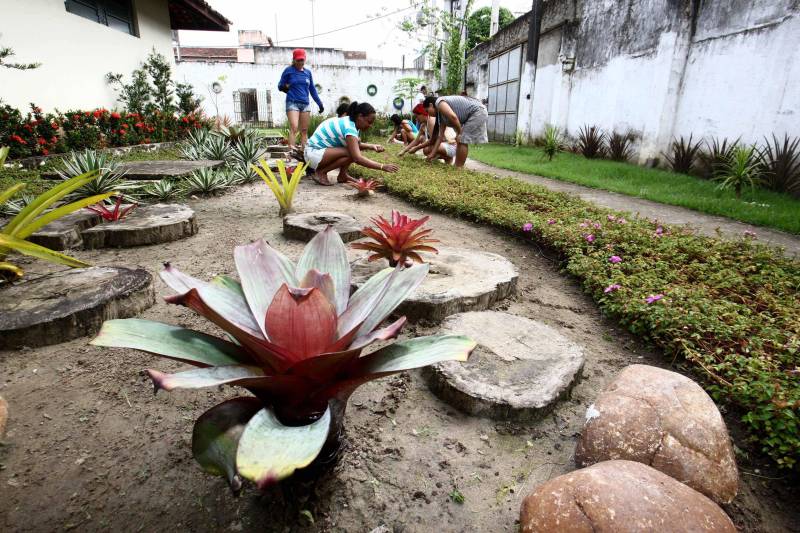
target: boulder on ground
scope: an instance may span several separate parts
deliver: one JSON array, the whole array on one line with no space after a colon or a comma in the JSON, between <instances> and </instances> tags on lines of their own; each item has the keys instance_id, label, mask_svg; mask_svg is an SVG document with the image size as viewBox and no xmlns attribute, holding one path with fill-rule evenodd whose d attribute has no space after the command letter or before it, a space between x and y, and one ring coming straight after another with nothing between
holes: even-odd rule
<instances>
[{"instance_id":1,"label":"boulder on ground","mask_svg":"<svg viewBox=\"0 0 800 533\"><path fill-rule=\"evenodd\" d=\"M644 365L633 365L625 368L588 409L584 428L576 449L576 462L583 466L614 459L624 459L647 464L704 494L719 503L728 503L735 497L738 489L738 473L731 442L724 422L712 399L692 380L674 372Z\"/></svg>"},{"instance_id":2,"label":"boulder on ground","mask_svg":"<svg viewBox=\"0 0 800 533\"><path fill-rule=\"evenodd\" d=\"M631 533L642 532L676 533L695 532L713 533L718 532L732 533L736 530L731 520L717 504L693 489L650 467L634 461L615 460L604 462L557 477L542 484L524 499L521 507L520 524L522 533L587 532Z\"/></svg>"}]
</instances>

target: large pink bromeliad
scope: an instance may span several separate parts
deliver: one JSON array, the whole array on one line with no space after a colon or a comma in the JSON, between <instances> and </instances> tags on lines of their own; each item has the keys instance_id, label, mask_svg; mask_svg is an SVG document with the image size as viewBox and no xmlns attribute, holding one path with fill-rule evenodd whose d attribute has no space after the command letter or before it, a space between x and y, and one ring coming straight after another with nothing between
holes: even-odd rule
<instances>
[{"instance_id":1,"label":"large pink bromeliad","mask_svg":"<svg viewBox=\"0 0 800 533\"><path fill-rule=\"evenodd\" d=\"M236 385L247 389L253 395L229 400L209 409L195 422L192 446L195 458L207 472L225 476L235 493L241 488L242 478L254 481L260 488L286 477L315 460L340 423L344 405L353 391L363 383L391 374L448 360L466 360L476 344L468 338L454 335L412 338L366 353L373 342L396 338L406 321L405 316L382 328L378 327L424 279L429 265L385 269L375 275L350 296L350 267L340 236L330 227L308 243L297 265L262 240L235 248L234 258L240 281L221 275L209 283L187 276L168 264L160 277L179 294L165 298L167 302L186 306L213 322L227 334L227 340L189 329L141 319L107 320L92 345L137 349L190 364L198 368L172 374L147 370L156 390Z\"/></svg>"}]
</instances>

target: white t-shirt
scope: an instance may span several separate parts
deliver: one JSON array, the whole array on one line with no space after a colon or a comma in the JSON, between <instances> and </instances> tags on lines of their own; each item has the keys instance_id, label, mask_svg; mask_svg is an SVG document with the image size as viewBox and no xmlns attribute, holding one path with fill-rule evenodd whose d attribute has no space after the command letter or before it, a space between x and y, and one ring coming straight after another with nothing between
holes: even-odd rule
<instances>
[{"instance_id":1,"label":"white t-shirt","mask_svg":"<svg viewBox=\"0 0 800 533\"><path fill-rule=\"evenodd\" d=\"M418 92L414 98L413 102L412 109L423 102L425 98L425 96L422 92Z\"/></svg>"}]
</instances>

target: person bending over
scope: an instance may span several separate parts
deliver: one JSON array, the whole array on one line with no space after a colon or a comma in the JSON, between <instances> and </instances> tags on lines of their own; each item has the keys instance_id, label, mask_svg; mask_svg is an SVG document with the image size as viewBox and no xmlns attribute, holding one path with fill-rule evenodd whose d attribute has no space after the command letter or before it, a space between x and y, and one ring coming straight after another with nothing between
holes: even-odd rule
<instances>
[{"instance_id":1,"label":"person bending over","mask_svg":"<svg viewBox=\"0 0 800 533\"><path fill-rule=\"evenodd\" d=\"M439 126L437 136L434 140L434 148L426 157L430 161L437 157L439 145L445 141L445 135L447 127L452 127L456 134L456 144L455 167L463 167L467 158L470 144L480 144L488 142L487 124L488 120L488 113L486 107L477 100L469 97L459 96L453 96L435 97L431 96L424 99L424 107L430 116L436 116L436 122Z\"/></svg>"},{"instance_id":2,"label":"person bending over","mask_svg":"<svg viewBox=\"0 0 800 533\"><path fill-rule=\"evenodd\" d=\"M400 141L404 144L407 145L412 142L419 132L417 126L411 121L403 119L397 114L393 114L390 118L391 122L394 124L394 128L390 136L387 140L387 144L395 140Z\"/></svg>"},{"instance_id":3,"label":"person bending over","mask_svg":"<svg viewBox=\"0 0 800 533\"><path fill-rule=\"evenodd\" d=\"M414 115L418 122L422 125L416 138L398 154L401 157L407 153L413 154L422 149L423 153L426 157L432 153L434 140L438 138L438 128L435 118L428 115L421 104L414 109ZM453 129L448 127L445 133L445 141L438 144L436 156L448 164L452 164L456 153L455 133Z\"/></svg>"},{"instance_id":4,"label":"person bending over","mask_svg":"<svg viewBox=\"0 0 800 533\"><path fill-rule=\"evenodd\" d=\"M336 116L339 118L346 117L348 113L349 105L351 104L347 103L341 103L337 108L336 112Z\"/></svg>"},{"instance_id":5,"label":"person bending over","mask_svg":"<svg viewBox=\"0 0 800 533\"><path fill-rule=\"evenodd\" d=\"M306 146L308 135L307 131L309 127L311 107L309 101L309 93L318 106L320 114L324 112L324 108L315 87L311 71L305 67L306 53L304 49L294 49L293 54L293 60L291 65L285 68L278 83L278 89L286 94L286 111L290 132L288 143L290 150L294 148L297 134L299 129L301 141L301 150Z\"/></svg>"},{"instance_id":6,"label":"person bending over","mask_svg":"<svg viewBox=\"0 0 800 533\"><path fill-rule=\"evenodd\" d=\"M383 153L384 147L374 144L365 144L360 142L359 131L366 131L371 127L375 119L375 109L368 103L352 102L349 107L347 116L327 119L320 124L308 142L304 154L305 162L315 169L314 180L323 185L334 185L326 176L330 172L339 168L338 183L344 183L353 179L347 172L350 165L354 163L372 169L395 173L399 168L393 164L383 164L370 160L361 153L364 149Z\"/></svg>"}]
</instances>

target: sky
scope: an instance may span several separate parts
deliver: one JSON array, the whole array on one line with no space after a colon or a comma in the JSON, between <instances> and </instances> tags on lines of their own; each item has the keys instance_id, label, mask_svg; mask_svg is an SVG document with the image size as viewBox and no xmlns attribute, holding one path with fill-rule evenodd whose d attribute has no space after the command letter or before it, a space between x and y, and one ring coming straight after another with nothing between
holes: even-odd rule
<instances>
[{"instance_id":1,"label":"sky","mask_svg":"<svg viewBox=\"0 0 800 533\"><path fill-rule=\"evenodd\" d=\"M257 0L206 0L209 4L232 22L231 33L216 32L180 31L180 43L184 46L237 46L237 30L260 30L272 38L276 45L312 48L312 39L308 36L315 34L314 42L315 46L367 51L367 58L381 60L386 67L401 67L404 54L406 67L411 66L419 50L427 43L410 38L402 31L397 28L405 17L415 17L417 10L412 4L420 0L357 0L344 2L340 0L313 0L314 22L312 31L312 0L295 0L284 2ZM518 16L528 11L532 0L501 0L500 5ZM491 5L491 0L475 0L472 10ZM375 19L350 29L319 35L353 24L364 22L369 19Z\"/></svg>"}]
</instances>

